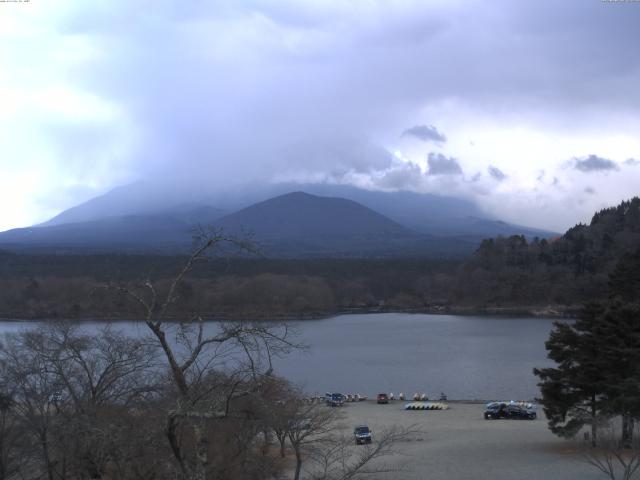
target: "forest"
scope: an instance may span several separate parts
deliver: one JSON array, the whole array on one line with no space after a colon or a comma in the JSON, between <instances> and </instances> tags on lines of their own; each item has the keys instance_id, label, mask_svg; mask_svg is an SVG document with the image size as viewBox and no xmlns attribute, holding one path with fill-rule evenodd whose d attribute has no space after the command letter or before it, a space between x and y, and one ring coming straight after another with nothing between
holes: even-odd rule
<instances>
[{"instance_id":1,"label":"forest","mask_svg":"<svg viewBox=\"0 0 640 480\"><path fill-rule=\"evenodd\" d=\"M470 257L463 259L402 258L396 259L276 259L228 255L210 258L194 266L192 275L181 285L180 300L171 310L177 317L187 311L217 318L308 318L347 312L408 311L472 313L489 312L571 314L586 300L600 298L606 290L608 276L619 259L626 253L635 251L640 244L640 199L636 197L619 205L595 213L589 224L578 224L558 238L528 240L523 236L498 237L484 240ZM0 252L0 316L7 318L134 318L140 314L129 300L111 295L107 288L150 279L166 289L175 272L184 261L184 257L168 256L107 254L97 255L31 255Z\"/></svg>"}]
</instances>

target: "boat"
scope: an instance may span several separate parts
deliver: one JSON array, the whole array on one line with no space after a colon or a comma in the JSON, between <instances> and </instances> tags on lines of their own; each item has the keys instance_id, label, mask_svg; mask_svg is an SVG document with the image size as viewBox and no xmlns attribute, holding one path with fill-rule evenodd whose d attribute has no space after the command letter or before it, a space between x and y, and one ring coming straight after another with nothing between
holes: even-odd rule
<instances>
[{"instance_id":1,"label":"boat","mask_svg":"<svg viewBox=\"0 0 640 480\"><path fill-rule=\"evenodd\" d=\"M419 401L415 402L410 402L404 405L404 410L445 410L449 409L448 404L440 402Z\"/></svg>"}]
</instances>

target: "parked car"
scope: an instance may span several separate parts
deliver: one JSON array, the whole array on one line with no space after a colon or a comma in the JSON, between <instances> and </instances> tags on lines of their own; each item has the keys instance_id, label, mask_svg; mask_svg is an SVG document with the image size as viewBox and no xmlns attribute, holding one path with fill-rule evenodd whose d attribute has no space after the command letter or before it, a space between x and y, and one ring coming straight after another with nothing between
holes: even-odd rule
<instances>
[{"instance_id":1,"label":"parked car","mask_svg":"<svg viewBox=\"0 0 640 480\"><path fill-rule=\"evenodd\" d=\"M334 407L337 406L342 406L345 400L345 396L343 394L339 393L326 393L325 396L326 405Z\"/></svg>"},{"instance_id":2,"label":"parked car","mask_svg":"<svg viewBox=\"0 0 640 480\"><path fill-rule=\"evenodd\" d=\"M356 445L367 443L372 443L372 433L368 426L364 425L360 425L355 427L354 432L354 436Z\"/></svg>"},{"instance_id":3,"label":"parked car","mask_svg":"<svg viewBox=\"0 0 640 480\"><path fill-rule=\"evenodd\" d=\"M385 393L379 393L377 396L377 403L380 404L388 404L389 402L389 398L387 394Z\"/></svg>"},{"instance_id":4,"label":"parked car","mask_svg":"<svg viewBox=\"0 0 640 480\"><path fill-rule=\"evenodd\" d=\"M484 416L485 420L496 419L523 419L534 420L537 416L535 411L524 408L518 405L514 405L503 402L492 402L487 405L485 409Z\"/></svg>"}]
</instances>

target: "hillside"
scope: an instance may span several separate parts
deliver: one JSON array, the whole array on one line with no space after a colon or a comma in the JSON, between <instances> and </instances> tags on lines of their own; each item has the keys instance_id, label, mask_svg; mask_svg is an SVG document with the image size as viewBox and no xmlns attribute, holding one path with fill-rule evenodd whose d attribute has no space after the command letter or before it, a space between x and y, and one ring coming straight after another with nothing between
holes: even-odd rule
<instances>
[{"instance_id":1,"label":"hillside","mask_svg":"<svg viewBox=\"0 0 640 480\"><path fill-rule=\"evenodd\" d=\"M545 239L529 241L521 236L516 236L484 240L469 263L491 269L497 269L505 267L517 267L525 269L535 268L539 266L559 266L567 268L576 274L588 273L593 274L610 271L613 265L623 254L640 246L640 198L636 197L630 200L624 201L618 206L605 209L595 213L589 225L579 224L571 228L563 235L551 241Z\"/></svg>"},{"instance_id":2,"label":"hillside","mask_svg":"<svg viewBox=\"0 0 640 480\"><path fill-rule=\"evenodd\" d=\"M436 236L463 237L478 244L484 238L501 235L506 236L518 234L530 238L537 236L544 238L558 235L550 231L506 223L488 215L470 200L453 197L407 191L376 191L362 189L347 185L317 184L306 184L299 189L317 195L346 198L353 200L386 216L404 226L414 231Z\"/></svg>"},{"instance_id":3,"label":"hillside","mask_svg":"<svg viewBox=\"0 0 640 480\"><path fill-rule=\"evenodd\" d=\"M474 243L456 239L443 239L414 232L378 213L356 202L341 198L321 197L301 192L293 192L248 207L215 222L215 226L233 234L250 233L265 255L281 257L391 257L458 256L471 253Z\"/></svg>"},{"instance_id":4,"label":"hillside","mask_svg":"<svg viewBox=\"0 0 640 480\"><path fill-rule=\"evenodd\" d=\"M120 251L133 253L144 251L151 253L162 253L183 249L190 244L192 236L190 225L176 218L163 215L131 215L118 217L110 217L98 220L50 226L40 226L16 229L0 233L0 246L8 250L25 252L36 251L42 252L75 253Z\"/></svg>"},{"instance_id":5,"label":"hillside","mask_svg":"<svg viewBox=\"0 0 640 480\"><path fill-rule=\"evenodd\" d=\"M510 305L545 304L574 304L597 298L607 291L608 275L623 256L637 251L640 246L640 198L635 197L618 205L595 213L589 225L579 224L571 228L563 235L551 241L536 239L530 242L522 236L501 237L485 240L463 267L462 274L467 280L468 293L458 295L468 304Z\"/></svg>"},{"instance_id":6,"label":"hillside","mask_svg":"<svg viewBox=\"0 0 640 480\"><path fill-rule=\"evenodd\" d=\"M376 212L353 201L341 198L320 197L302 192L294 192L261 202L219 219L215 224L230 232L240 232L243 227L250 227L257 237L266 239L315 236L332 237L380 235L378 236L414 236L415 234L404 227Z\"/></svg>"}]
</instances>

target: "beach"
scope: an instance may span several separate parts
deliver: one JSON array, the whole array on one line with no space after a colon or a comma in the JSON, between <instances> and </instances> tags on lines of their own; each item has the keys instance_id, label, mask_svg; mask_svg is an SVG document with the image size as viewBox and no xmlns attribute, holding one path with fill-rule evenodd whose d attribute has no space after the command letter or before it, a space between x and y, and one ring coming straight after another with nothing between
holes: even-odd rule
<instances>
[{"instance_id":1,"label":"beach","mask_svg":"<svg viewBox=\"0 0 640 480\"><path fill-rule=\"evenodd\" d=\"M549 431L543 413L539 410L537 420L485 420L483 416L484 404L472 403L450 403L447 411L407 411L402 408L405 402L393 401L385 405L379 405L373 400L355 403L347 403L341 408L345 416L343 427L346 433L356 425L367 424L374 433L374 438L385 430L394 426L415 426L420 432L397 444L396 449L398 453L384 459L384 463L392 463L402 466L403 471L386 474L379 478L425 479L436 480L475 480L480 479L503 480L574 480L586 480L603 478L602 474L586 463L580 454L579 443L558 438Z\"/></svg>"}]
</instances>

